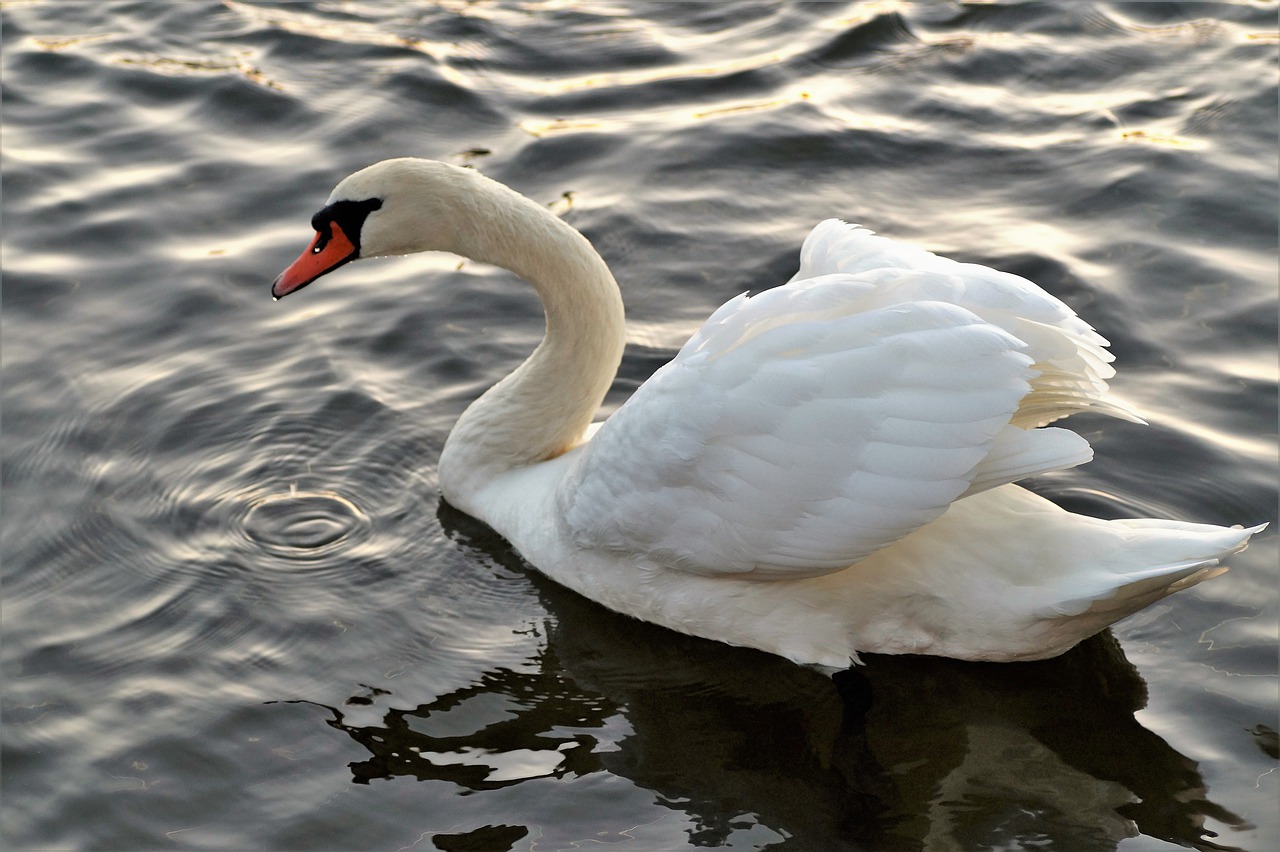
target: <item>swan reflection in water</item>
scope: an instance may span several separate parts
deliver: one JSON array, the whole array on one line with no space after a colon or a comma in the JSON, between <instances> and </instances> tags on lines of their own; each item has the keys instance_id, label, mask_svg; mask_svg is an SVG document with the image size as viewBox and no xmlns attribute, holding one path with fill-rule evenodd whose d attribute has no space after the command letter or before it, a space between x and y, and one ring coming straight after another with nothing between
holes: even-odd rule
<instances>
[{"instance_id":1,"label":"swan reflection in water","mask_svg":"<svg viewBox=\"0 0 1280 852\"><path fill-rule=\"evenodd\" d=\"M1109 633L1098 634L1055 660L1016 664L969 663L935 658L866 656L864 666L833 679L771 655L683 635L610 612L531 571L499 536L480 523L443 504L437 514L446 532L459 544L528 578L549 614L541 647L527 668L489 670L473 683L411 710L387 709L380 725L348 725L343 711L330 707L328 724L362 744L371 757L350 765L355 783L402 776L451 782L466 791L488 791L543 777L577 777L604 771L657 793L657 802L688 815L692 845L722 845L748 815L807 849L965 849L1001 847L1035 838L1049 848L1108 849L1139 833L1198 849L1231 849L1213 842L1205 818L1245 828L1245 820L1208 800L1198 766L1136 720L1134 713L1146 704L1145 684ZM495 848L508 848L526 833L517 826L485 827ZM395 700L383 689L371 688L348 704L377 704Z\"/></svg>"}]
</instances>

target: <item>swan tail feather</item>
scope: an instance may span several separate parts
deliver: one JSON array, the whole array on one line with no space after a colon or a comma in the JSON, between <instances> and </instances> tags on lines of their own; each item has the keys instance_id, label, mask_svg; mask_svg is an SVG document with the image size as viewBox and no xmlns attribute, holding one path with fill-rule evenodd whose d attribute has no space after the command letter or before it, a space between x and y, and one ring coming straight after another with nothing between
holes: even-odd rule
<instances>
[{"instance_id":1,"label":"swan tail feather","mask_svg":"<svg viewBox=\"0 0 1280 852\"><path fill-rule=\"evenodd\" d=\"M1130 615L1169 595L1225 573L1227 569L1222 563L1226 558L1245 549L1251 536L1266 528L1266 523L1250 528L1216 526L1169 521L1127 520L1105 521L1110 526L1122 526L1121 546L1099 566L1096 582L1084 592L1060 600L1041 610L1039 617L1072 621L1074 631L1095 621L1099 629Z\"/></svg>"}]
</instances>

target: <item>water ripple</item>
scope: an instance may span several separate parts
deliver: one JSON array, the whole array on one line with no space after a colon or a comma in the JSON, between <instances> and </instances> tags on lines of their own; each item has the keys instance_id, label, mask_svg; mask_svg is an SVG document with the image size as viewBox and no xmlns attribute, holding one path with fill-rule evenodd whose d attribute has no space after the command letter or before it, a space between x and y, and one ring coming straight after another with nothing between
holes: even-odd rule
<instances>
[{"instance_id":1,"label":"water ripple","mask_svg":"<svg viewBox=\"0 0 1280 852\"><path fill-rule=\"evenodd\" d=\"M243 533L270 552L307 561L321 558L327 553L365 536L371 527L370 519L358 506L340 495L330 492L295 491L271 495L253 503L243 519Z\"/></svg>"}]
</instances>

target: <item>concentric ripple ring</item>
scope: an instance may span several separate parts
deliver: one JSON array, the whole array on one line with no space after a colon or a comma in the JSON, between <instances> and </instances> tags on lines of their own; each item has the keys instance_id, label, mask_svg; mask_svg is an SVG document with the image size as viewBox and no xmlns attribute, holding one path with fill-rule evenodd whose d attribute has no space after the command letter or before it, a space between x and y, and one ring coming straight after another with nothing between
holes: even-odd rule
<instances>
[{"instance_id":1,"label":"concentric ripple ring","mask_svg":"<svg viewBox=\"0 0 1280 852\"><path fill-rule=\"evenodd\" d=\"M244 519L245 531L249 538L270 551L283 555L306 558L313 558L337 548L357 534L369 528L370 518L348 499L331 492L292 491L263 497L252 505Z\"/></svg>"}]
</instances>

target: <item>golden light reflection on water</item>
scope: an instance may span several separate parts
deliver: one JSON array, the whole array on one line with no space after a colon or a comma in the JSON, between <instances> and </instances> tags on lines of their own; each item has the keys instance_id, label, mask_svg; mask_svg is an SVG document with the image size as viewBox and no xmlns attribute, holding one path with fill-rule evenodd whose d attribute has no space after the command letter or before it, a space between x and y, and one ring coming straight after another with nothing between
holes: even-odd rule
<instances>
[{"instance_id":1,"label":"golden light reflection on water","mask_svg":"<svg viewBox=\"0 0 1280 852\"><path fill-rule=\"evenodd\" d=\"M696 107L683 107L660 111L648 110L642 113L620 110L615 118L594 117L590 119L524 119L519 124L521 130L533 137L540 138L553 135L589 132L620 132L633 131L639 128L670 129L699 121L754 112L774 110L809 99L808 92L798 91L793 97L778 97L756 100L745 99L732 101L709 109L700 109Z\"/></svg>"},{"instance_id":2,"label":"golden light reflection on water","mask_svg":"<svg viewBox=\"0 0 1280 852\"><path fill-rule=\"evenodd\" d=\"M268 88L281 89L281 85L267 76L261 69L240 59L193 59L192 58L162 57L122 57L117 60L120 64L142 66L155 73L173 75L236 73L257 84Z\"/></svg>"},{"instance_id":3,"label":"golden light reflection on water","mask_svg":"<svg viewBox=\"0 0 1280 852\"><path fill-rule=\"evenodd\" d=\"M294 4L268 9L235 0L223 0L224 6L254 24L328 41L376 45L422 51L437 60L469 55L458 42L397 35L382 27L350 18L337 23L308 11L311 7L303 4ZM447 65L442 64L441 69L447 69Z\"/></svg>"},{"instance_id":4,"label":"golden light reflection on water","mask_svg":"<svg viewBox=\"0 0 1280 852\"><path fill-rule=\"evenodd\" d=\"M1240 436L1224 430L1210 428L1197 421L1188 419L1172 419L1168 422L1199 441L1212 442L1226 452L1244 458L1254 459L1262 463L1274 463L1277 452L1277 444L1274 436Z\"/></svg>"}]
</instances>

